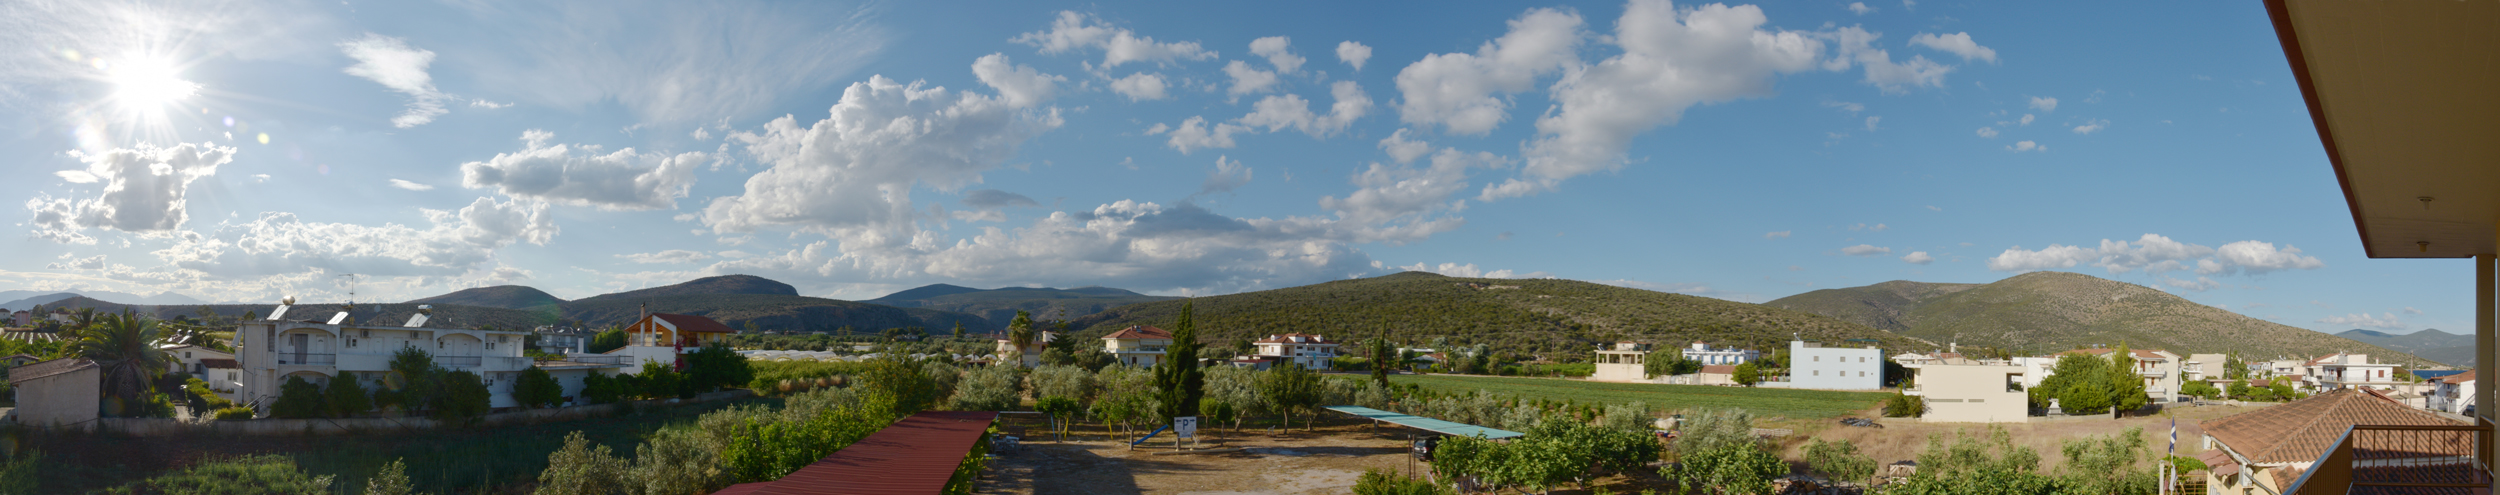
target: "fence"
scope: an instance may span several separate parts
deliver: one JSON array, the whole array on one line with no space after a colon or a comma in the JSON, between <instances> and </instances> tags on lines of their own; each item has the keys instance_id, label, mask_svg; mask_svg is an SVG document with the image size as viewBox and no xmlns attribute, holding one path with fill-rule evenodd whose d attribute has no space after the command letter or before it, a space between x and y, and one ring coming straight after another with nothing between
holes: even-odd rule
<instances>
[{"instance_id":1,"label":"fence","mask_svg":"<svg viewBox=\"0 0 2500 495\"><path fill-rule=\"evenodd\" d=\"M434 359L438 365L448 368L473 368L482 365L482 356L435 356Z\"/></svg>"},{"instance_id":2,"label":"fence","mask_svg":"<svg viewBox=\"0 0 2500 495\"><path fill-rule=\"evenodd\" d=\"M290 353L282 352L277 354L278 358L278 364L285 365L336 365L336 354Z\"/></svg>"},{"instance_id":3,"label":"fence","mask_svg":"<svg viewBox=\"0 0 2500 495\"><path fill-rule=\"evenodd\" d=\"M2483 421L2474 426L2354 425L2289 488L2287 494L2359 493L2486 493L2493 481L2489 462L2493 454L2493 423Z\"/></svg>"}]
</instances>

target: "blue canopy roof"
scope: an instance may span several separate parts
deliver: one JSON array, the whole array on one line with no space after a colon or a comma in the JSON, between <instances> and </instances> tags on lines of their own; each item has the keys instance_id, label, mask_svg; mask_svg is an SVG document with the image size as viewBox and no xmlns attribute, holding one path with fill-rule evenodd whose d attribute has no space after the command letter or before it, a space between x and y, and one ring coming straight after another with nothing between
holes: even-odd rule
<instances>
[{"instance_id":1,"label":"blue canopy roof","mask_svg":"<svg viewBox=\"0 0 2500 495\"><path fill-rule=\"evenodd\" d=\"M2469 370L2414 370L2410 372L2418 377L2426 379L2439 378L2463 373Z\"/></svg>"},{"instance_id":2,"label":"blue canopy roof","mask_svg":"<svg viewBox=\"0 0 2500 495\"><path fill-rule=\"evenodd\" d=\"M1504 439L1525 436L1521 433L1385 411L1365 407L1351 406L1329 406L1324 409L1379 421L1383 421L1442 434L1455 436L1478 437L1488 439Z\"/></svg>"}]
</instances>

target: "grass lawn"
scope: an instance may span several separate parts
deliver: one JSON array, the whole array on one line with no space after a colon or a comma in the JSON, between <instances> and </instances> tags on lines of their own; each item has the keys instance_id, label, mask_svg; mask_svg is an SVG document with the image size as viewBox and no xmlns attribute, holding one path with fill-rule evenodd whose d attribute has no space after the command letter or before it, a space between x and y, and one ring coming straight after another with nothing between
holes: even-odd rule
<instances>
[{"instance_id":1,"label":"grass lawn","mask_svg":"<svg viewBox=\"0 0 2500 495\"><path fill-rule=\"evenodd\" d=\"M1654 408L1671 411L1692 408L1744 408L1759 417L1782 416L1793 419L1822 419L1860 413L1876 406L1879 401L1892 394L1880 392L1852 392L1709 386L1620 383L1541 378L1430 375L1392 375L1392 383L1420 385L1425 388L1454 393L1482 390L1524 399L1567 400L1583 403L1613 403L1644 402Z\"/></svg>"}]
</instances>

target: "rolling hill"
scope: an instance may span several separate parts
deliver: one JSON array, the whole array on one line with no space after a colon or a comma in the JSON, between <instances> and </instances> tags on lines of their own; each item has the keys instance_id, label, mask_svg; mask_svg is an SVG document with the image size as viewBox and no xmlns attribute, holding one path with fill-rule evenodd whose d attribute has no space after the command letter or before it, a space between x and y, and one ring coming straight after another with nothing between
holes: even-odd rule
<instances>
[{"instance_id":1,"label":"rolling hill","mask_svg":"<svg viewBox=\"0 0 2500 495\"><path fill-rule=\"evenodd\" d=\"M907 308L923 308L972 314L1000 324L1011 321L1017 311L1027 311L1037 320L1072 320L1117 307L1131 304L1178 299L1177 297L1150 296L1122 289L1102 287L1088 287L1069 289L1011 287L991 290L982 290L944 284L937 284L908 290L861 302Z\"/></svg>"},{"instance_id":2,"label":"rolling hill","mask_svg":"<svg viewBox=\"0 0 2500 495\"><path fill-rule=\"evenodd\" d=\"M1640 340L1672 345L1696 341L1763 349L1783 347L1792 335L1834 343L1850 339L1869 339L1891 349L1923 349L1934 344L1829 317L1752 304L1559 279L1461 279L1419 271L1264 291L1135 304L1112 309L1073 321L1077 338L1095 338L1129 325L1144 324L1170 328L1183 304L1194 304L1193 314L1206 341L1216 343L1288 332L1313 333L1346 342L1382 336L1413 346L1486 344L1498 350L1538 353L1550 358L1581 358L1602 341Z\"/></svg>"},{"instance_id":3,"label":"rolling hill","mask_svg":"<svg viewBox=\"0 0 2500 495\"><path fill-rule=\"evenodd\" d=\"M1834 317L1937 343L1955 342L2037 352L2051 352L2092 344L2115 345L2124 342L2137 349L2161 348L2180 353L2238 353L2249 358L2312 356L2341 351L2372 354L2387 362L2418 364L2429 362L2420 357L2349 339L2252 318L2194 302L2155 289L2075 273L2043 271L2018 275L1988 284L1943 284L1897 281L1852 288L1819 290L1770 301L1764 305Z\"/></svg>"},{"instance_id":4,"label":"rolling hill","mask_svg":"<svg viewBox=\"0 0 2500 495\"><path fill-rule=\"evenodd\" d=\"M678 284L594 296L582 299L577 302L603 301L625 299L644 299L674 296L743 294L798 296L796 289L789 284L751 275L727 275L701 278Z\"/></svg>"},{"instance_id":5,"label":"rolling hill","mask_svg":"<svg viewBox=\"0 0 2500 495\"><path fill-rule=\"evenodd\" d=\"M152 296L143 296L121 292L76 290L66 291L32 291L15 290L0 292L0 305L0 309L13 310L25 310L37 305L82 296L101 301L113 301L128 304L161 305L190 305L205 304L201 300L173 292L165 292Z\"/></svg>"},{"instance_id":6,"label":"rolling hill","mask_svg":"<svg viewBox=\"0 0 2500 495\"><path fill-rule=\"evenodd\" d=\"M449 304L512 309L550 309L567 301L531 287L512 285L466 289L442 295L407 301L408 304Z\"/></svg>"},{"instance_id":7,"label":"rolling hill","mask_svg":"<svg viewBox=\"0 0 2500 495\"><path fill-rule=\"evenodd\" d=\"M2477 361L2473 346L2475 339L2471 334L2454 334L2435 329L2426 329L2409 334L2394 334L2354 328L2334 335L2393 350L2409 353L2434 361L2463 368L2473 368Z\"/></svg>"}]
</instances>

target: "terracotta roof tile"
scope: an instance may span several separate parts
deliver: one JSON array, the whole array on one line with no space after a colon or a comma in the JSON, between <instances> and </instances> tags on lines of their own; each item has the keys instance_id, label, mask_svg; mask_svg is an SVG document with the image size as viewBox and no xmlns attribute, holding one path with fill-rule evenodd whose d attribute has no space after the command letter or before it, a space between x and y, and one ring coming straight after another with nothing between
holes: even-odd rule
<instances>
[{"instance_id":1,"label":"terracotta roof tile","mask_svg":"<svg viewBox=\"0 0 2500 495\"><path fill-rule=\"evenodd\" d=\"M1174 336L1168 331L1152 326L1131 326L1105 336L1105 339L1170 339Z\"/></svg>"},{"instance_id":2,"label":"terracotta roof tile","mask_svg":"<svg viewBox=\"0 0 2500 495\"><path fill-rule=\"evenodd\" d=\"M876 494L937 493L941 491L963 459L999 414L987 411L933 412L918 413L899 421L808 466L747 493L763 495L828 494Z\"/></svg>"},{"instance_id":3,"label":"terracotta roof tile","mask_svg":"<svg viewBox=\"0 0 2500 495\"><path fill-rule=\"evenodd\" d=\"M2314 461L2343 436L2350 427L2358 424L2381 425L2432 425L2447 426L2464 424L2412 408L2378 394L2362 390L2347 389L2323 393L2309 398L2203 423L2206 433L2256 463L2297 462Z\"/></svg>"},{"instance_id":4,"label":"terracotta roof tile","mask_svg":"<svg viewBox=\"0 0 2500 495\"><path fill-rule=\"evenodd\" d=\"M2444 383L2459 384L2476 380L2476 370L2467 370L2465 372L2434 379Z\"/></svg>"}]
</instances>

